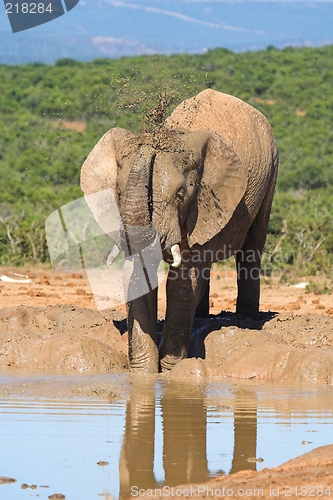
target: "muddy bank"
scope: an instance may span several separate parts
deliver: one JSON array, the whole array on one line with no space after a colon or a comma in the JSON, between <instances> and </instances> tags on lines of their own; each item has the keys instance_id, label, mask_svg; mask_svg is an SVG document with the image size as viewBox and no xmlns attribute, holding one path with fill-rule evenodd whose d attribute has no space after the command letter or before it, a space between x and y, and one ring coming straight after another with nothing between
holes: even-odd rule
<instances>
[{"instance_id":1,"label":"muddy bank","mask_svg":"<svg viewBox=\"0 0 333 500\"><path fill-rule=\"evenodd\" d=\"M273 315L263 313L263 322L239 321L235 314L226 314L220 318L216 317L210 320L211 326L207 324L198 328L192 338L192 353L198 352L203 359L190 359L184 360L177 364L170 374L178 378L211 377L215 376L229 378L243 379L266 380L284 382L300 382L333 385L333 320L331 316L315 315L296 315L292 313L285 313Z\"/></svg>"},{"instance_id":2,"label":"muddy bank","mask_svg":"<svg viewBox=\"0 0 333 500\"><path fill-rule=\"evenodd\" d=\"M187 498L195 496L199 498L219 498L223 497L255 499L260 498L291 498L310 497L316 499L328 498L332 497L333 471L333 444L315 449L308 453L287 462L275 468L268 469L266 468L259 472L251 471L243 471L227 476L221 476L202 484L183 485L170 489L169 496ZM157 499L162 497L157 493L155 496L154 491L147 490L146 495L141 492L140 499Z\"/></svg>"},{"instance_id":3,"label":"muddy bank","mask_svg":"<svg viewBox=\"0 0 333 500\"><path fill-rule=\"evenodd\" d=\"M119 372L127 369L127 339L122 337L114 322L119 319L119 313L108 311L104 313L99 313L88 309L71 306L50 306L44 308L22 306L4 309L0 313L0 369L25 369L31 371L53 371L100 372Z\"/></svg>"},{"instance_id":4,"label":"muddy bank","mask_svg":"<svg viewBox=\"0 0 333 500\"><path fill-rule=\"evenodd\" d=\"M196 322L193 331L190 350L191 359L183 360L169 374L183 380L211 377L297 382L333 385L333 317L322 315L296 315L292 313L274 314L262 313L262 321L254 322L241 320L231 313L226 313ZM108 373L127 371L127 335L122 313L115 311L96 312L89 309L70 306L61 305L37 308L24 306L3 309L0 313L0 370L12 373L21 370L43 372Z\"/></svg>"}]
</instances>

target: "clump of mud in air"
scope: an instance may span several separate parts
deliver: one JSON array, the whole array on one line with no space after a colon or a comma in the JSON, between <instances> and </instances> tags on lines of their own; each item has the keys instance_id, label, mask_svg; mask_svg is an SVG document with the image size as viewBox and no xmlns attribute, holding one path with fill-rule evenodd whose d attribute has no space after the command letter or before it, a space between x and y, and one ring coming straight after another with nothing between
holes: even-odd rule
<instances>
[{"instance_id":1,"label":"clump of mud in air","mask_svg":"<svg viewBox=\"0 0 333 500\"><path fill-rule=\"evenodd\" d=\"M134 93L130 91L135 84L126 83L121 88L117 89L118 97L117 103L115 104L116 114L123 119L126 115L129 121L128 126L130 126L130 116L133 116L133 125L137 132L142 133L150 133L161 126L166 118L172 105L177 104L181 100L176 90L171 88L161 91L152 90L150 95L147 90L143 89L139 92Z\"/></svg>"},{"instance_id":2,"label":"clump of mud in air","mask_svg":"<svg viewBox=\"0 0 333 500\"><path fill-rule=\"evenodd\" d=\"M16 479L8 477L2 476L0 476L0 484L10 484L16 482Z\"/></svg>"},{"instance_id":3,"label":"clump of mud in air","mask_svg":"<svg viewBox=\"0 0 333 500\"><path fill-rule=\"evenodd\" d=\"M183 150L183 145L174 131L167 128L164 123L168 109L173 102L173 96L163 91L162 94L156 106L146 113L146 118L149 124L149 132L145 134L147 142L151 144L155 149L160 149L160 150L172 148L173 153L174 152Z\"/></svg>"},{"instance_id":4,"label":"clump of mud in air","mask_svg":"<svg viewBox=\"0 0 333 500\"><path fill-rule=\"evenodd\" d=\"M30 489L34 490L37 489L37 485L29 485L25 483L24 482L21 486L21 489Z\"/></svg>"},{"instance_id":5,"label":"clump of mud in air","mask_svg":"<svg viewBox=\"0 0 333 500\"><path fill-rule=\"evenodd\" d=\"M173 103L177 104L183 100L185 91L184 84L180 85L179 80L172 73L171 69L167 66L158 58L148 59L144 72L138 67L127 68L123 73L111 74L104 73L108 96L108 101L112 104L110 111L112 116L113 126L118 126L128 129L135 133L139 133L152 132L155 127L163 122L166 116L166 112Z\"/></svg>"},{"instance_id":6,"label":"clump of mud in air","mask_svg":"<svg viewBox=\"0 0 333 500\"><path fill-rule=\"evenodd\" d=\"M89 97L89 106L93 105L98 114L105 118L109 126L124 128L136 134L154 133L156 128L160 127L176 105L195 95L202 90L211 86L213 82L203 76L203 69L199 63L193 65L193 72L182 74L174 67L174 61L162 56L157 55L148 58L130 61L123 65L121 71L110 73L107 68L103 73L103 83L93 89ZM189 56L187 63L193 62L196 56Z\"/></svg>"},{"instance_id":7,"label":"clump of mud in air","mask_svg":"<svg viewBox=\"0 0 333 500\"><path fill-rule=\"evenodd\" d=\"M170 105L173 101L173 96L163 91L156 106L146 113L146 117L149 123L155 127L153 128L161 126L165 119L166 113Z\"/></svg>"}]
</instances>

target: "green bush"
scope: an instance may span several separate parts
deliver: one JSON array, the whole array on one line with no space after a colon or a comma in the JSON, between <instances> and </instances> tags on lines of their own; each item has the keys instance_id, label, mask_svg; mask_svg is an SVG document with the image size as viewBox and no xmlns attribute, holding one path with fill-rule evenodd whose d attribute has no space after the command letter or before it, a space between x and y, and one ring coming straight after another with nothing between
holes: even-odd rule
<instances>
[{"instance_id":1,"label":"green bush","mask_svg":"<svg viewBox=\"0 0 333 500\"><path fill-rule=\"evenodd\" d=\"M304 274L330 273L333 262L333 134L332 123L333 101L333 46L278 50L271 46L266 51L237 53L221 48L198 55L147 56L116 59L100 59L90 62L80 62L70 59L61 59L55 65L29 64L20 66L0 65L0 195L0 262L19 264L31 259L44 261L48 259L43 228L45 218L56 208L81 196L79 178L81 165L93 146L108 129L116 126L128 128L134 132L148 129L154 125L150 112L156 105L164 92L170 102L168 113L184 99L206 88L211 88L234 95L245 100L265 114L271 123L278 141L280 153L280 170L264 258L268 270L277 267L283 271ZM74 126L73 122L86 125L86 129Z\"/></svg>"}]
</instances>

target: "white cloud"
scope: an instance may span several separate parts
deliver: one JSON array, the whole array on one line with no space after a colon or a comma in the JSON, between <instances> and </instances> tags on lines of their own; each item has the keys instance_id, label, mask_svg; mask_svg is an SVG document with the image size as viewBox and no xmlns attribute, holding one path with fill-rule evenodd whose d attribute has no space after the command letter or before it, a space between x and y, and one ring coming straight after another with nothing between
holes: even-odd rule
<instances>
[{"instance_id":1,"label":"white cloud","mask_svg":"<svg viewBox=\"0 0 333 500\"><path fill-rule=\"evenodd\" d=\"M229 31L247 32L252 33L259 35L267 35L267 33L263 31L259 30L252 30L244 28L232 26L228 25L223 23L222 28Z\"/></svg>"},{"instance_id":2,"label":"white cloud","mask_svg":"<svg viewBox=\"0 0 333 500\"><path fill-rule=\"evenodd\" d=\"M123 1L115 0L106 0L106 4L107 3L115 7L119 7L132 9L137 10L145 10L146 12L159 14L168 16L176 18L184 21L203 25L208 27L215 28L220 28L220 24L213 23L188 16L185 15L178 12L171 11L154 7L137 4L129 3Z\"/></svg>"},{"instance_id":3,"label":"white cloud","mask_svg":"<svg viewBox=\"0 0 333 500\"><path fill-rule=\"evenodd\" d=\"M257 30L249 30L244 28L227 25L227 24L223 22L219 24L217 23L213 23L188 16L178 12L162 9L155 7L148 6L135 3L135 4L120 0L105 0L108 4L114 7L118 7L131 9L136 10L145 10L146 12L159 14L168 16L176 18L186 22L194 23L203 25L208 27L228 30L228 31L251 32L258 35L263 35L267 33ZM200 2L213 1L211 0L185 0L185 3L196 2ZM222 1L230 1L228 0L212 0L217 2Z\"/></svg>"}]
</instances>

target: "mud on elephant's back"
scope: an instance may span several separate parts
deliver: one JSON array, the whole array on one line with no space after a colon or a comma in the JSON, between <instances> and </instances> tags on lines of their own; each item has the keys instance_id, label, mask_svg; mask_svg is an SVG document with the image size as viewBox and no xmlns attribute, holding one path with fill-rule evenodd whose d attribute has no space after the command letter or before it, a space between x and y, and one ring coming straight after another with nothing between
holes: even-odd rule
<instances>
[{"instance_id":1,"label":"mud on elephant's back","mask_svg":"<svg viewBox=\"0 0 333 500\"><path fill-rule=\"evenodd\" d=\"M210 89L206 89L197 95L185 101L175 109L165 122L171 128L184 128L190 130L210 129L216 131L228 142L238 155L246 169L258 161L259 152L262 163L270 164L272 160L272 152L276 151L276 141L271 127L265 116L259 111L236 97Z\"/></svg>"}]
</instances>

